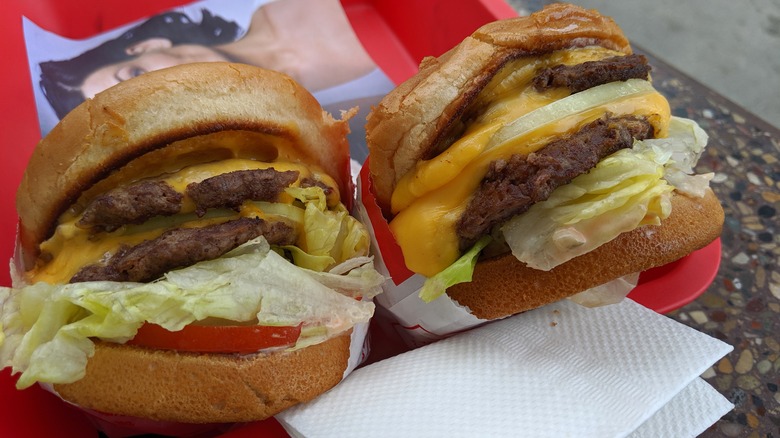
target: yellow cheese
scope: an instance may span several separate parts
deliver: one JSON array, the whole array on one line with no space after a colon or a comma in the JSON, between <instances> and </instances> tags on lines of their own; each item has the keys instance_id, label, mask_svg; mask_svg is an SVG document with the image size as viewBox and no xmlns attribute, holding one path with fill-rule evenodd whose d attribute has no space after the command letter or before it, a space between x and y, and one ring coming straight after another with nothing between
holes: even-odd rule
<instances>
[{"instance_id":1,"label":"yellow cheese","mask_svg":"<svg viewBox=\"0 0 780 438\"><path fill-rule=\"evenodd\" d=\"M631 114L648 117L656 128L656 136L665 137L670 113L668 102L660 93L653 91L625 97L555 121L532 130L508 143L486 150L486 144L497 127L488 121L483 123L483 128L469 131L466 137L458 141L458 145L468 152L464 159L454 159L444 153L420 165L400 181L397 195L393 193L393 201L405 206L390 223L390 227L403 252L407 267L411 270L426 276L434 275L453 263L460 255L455 226L469 200L486 173L490 163L498 159L507 159L514 154L528 154L541 148L562 134L572 132L607 113L617 116Z\"/></svg>"}]
</instances>

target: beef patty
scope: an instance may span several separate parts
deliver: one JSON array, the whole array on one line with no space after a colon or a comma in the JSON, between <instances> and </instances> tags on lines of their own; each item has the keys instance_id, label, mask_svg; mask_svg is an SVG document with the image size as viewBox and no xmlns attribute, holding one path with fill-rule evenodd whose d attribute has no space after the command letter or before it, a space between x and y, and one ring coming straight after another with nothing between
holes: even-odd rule
<instances>
[{"instance_id":1,"label":"beef patty","mask_svg":"<svg viewBox=\"0 0 780 438\"><path fill-rule=\"evenodd\" d=\"M197 207L196 213L201 217L208 208L216 208L223 207L237 209L245 200L264 201L275 201L280 193L298 179L299 172L295 171L277 171L273 168L261 169L234 171L208 178L198 183L190 183L186 189L187 195L193 200Z\"/></svg>"},{"instance_id":2,"label":"beef patty","mask_svg":"<svg viewBox=\"0 0 780 438\"><path fill-rule=\"evenodd\" d=\"M152 217L160 215L172 215L180 212L183 196L163 181L145 181L112 190L97 197L86 207L77 225L86 228L91 227L93 231L113 231L126 224L141 224Z\"/></svg>"},{"instance_id":3,"label":"beef patty","mask_svg":"<svg viewBox=\"0 0 780 438\"><path fill-rule=\"evenodd\" d=\"M557 187L568 183L577 176L587 172L605 157L621 149L632 147L634 139L652 138L654 131L652 125L646 120L631 116L613 117L607 115L583 127L578 131L550 143L538 151L527 155L514 154L507 160L496 160L490 164L489 169L456 225L461 251L466 251L482 236L488 233L494 226L528 210L534 203L546 200Z\"/></svg>"},{"instance_id":4,"label":"beef patty","mask_svg":"<svg viewBox=\"0 0 780 438\"><path fill-rule=\"evenodd\" d=\"M615 56L596 61L590 61L575 65L559 65L544 69L537 73L533 80L533 84L537 91L543 91L548 88L565 87L569 89L572 94L600 85L616 81L625 81L629 79L647 79L651 68L648 64L645 56L632 54L625 56Z\"/></svg>"},{"instance_id":5,"label":"beef patty","mask_svg":"<svg viewBox=\"0 0 780 438\"><path fill-rule=\"evenodd\" d=\"M77 225L97 231L113 231L124 225L142 223L154 216L166 216L179 213L182 205L183 195L177 192L168 184L163 181L143 181L130 185L116 188L98 196L87 205ZM298 171L277 171L272 168L229 172L209 178L197 183L192 183L187 186L186 193L195 203L198 215L202 216L208 208L237 208L244 200L265 201L274 201L284 189L297 180Z\"/></svg>"},{"instance_id":6,"label":"beef patty","mask_svg":"<svg viewBox=\"0 0 780 438\"><path fill-rule=\"evenodd\" d=\"M135 246L122 248L108 259L105 264L94 264L83 267L71 278L70 283L89 281L119 281L146 282L154 280L170 270L191 265L198 262L217 258L247 241L262 235L270 244L283 245L296 243L296 233L294 228L283 222L269 222L259 218L248 218L244 217L218 224L197 228L178 228L167 231L155 239L145 241Z\"/></svg>"}]
</instances>

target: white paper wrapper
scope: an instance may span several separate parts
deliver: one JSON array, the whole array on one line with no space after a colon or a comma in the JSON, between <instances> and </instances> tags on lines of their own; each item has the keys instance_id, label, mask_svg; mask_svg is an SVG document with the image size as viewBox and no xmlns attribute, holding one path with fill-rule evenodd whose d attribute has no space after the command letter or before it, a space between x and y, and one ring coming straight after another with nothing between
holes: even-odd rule
<instances>
[{"instance_id":1,"label":"white paper wrapper","mask_svg":"<svg viewBox=\"0 0 780 438\"><path fill-rule=\"evenodd\" d=\"M292 435L310 437L438 436L447 437L499 436L562 437L682 436L696 436L733 407L698 376L733 347L674 321L627 299L618 304L589 309L566 300L483 326L356 370L337 387L310 403L285 411L277 417Z\"/></svg>"}]
</instances>

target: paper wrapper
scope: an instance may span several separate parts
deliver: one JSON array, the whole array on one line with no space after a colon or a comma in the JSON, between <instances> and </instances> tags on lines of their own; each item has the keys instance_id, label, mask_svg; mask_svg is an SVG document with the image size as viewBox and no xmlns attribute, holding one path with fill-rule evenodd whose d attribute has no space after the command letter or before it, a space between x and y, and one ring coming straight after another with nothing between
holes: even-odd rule
<instances>
[{"instance_id":1,"label":"paper wrapper","mask_svg":"<svg viewBox=\"0 0 780 438\"><path fill-rule=\"evenodd\" d=\"M292 408L276 417L293 436L318 437L383 437L388 436L495 437L678 437L698 435L734 406L698 376L733 348L726 344L626 299L618 304L589 309L566 300L470 330L359 369L337 387L309 403Z\"/></svg>"}]
</instances>

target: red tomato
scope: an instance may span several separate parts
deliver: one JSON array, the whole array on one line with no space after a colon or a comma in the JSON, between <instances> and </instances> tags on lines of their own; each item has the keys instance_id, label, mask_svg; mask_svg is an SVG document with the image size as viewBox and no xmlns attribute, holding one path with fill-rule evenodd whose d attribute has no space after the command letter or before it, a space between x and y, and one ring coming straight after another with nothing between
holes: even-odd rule
<instances>
[{"instance_id":1,"label":"red tomato","mask_svg":"<svg viewBox=\"0 0 780 438\"><path fill-rule=\"evenodd\" d=\"M292 346L298 339L301 332L301 325L292 327L252 326L210 326L188 325L181 330L175 332L169 331L156 324L146 323L138 330L136 335L128 344L163 350L171 350L210 353L239 353L243 354L255 352L266 348Z\"/></svg>"}]
</instances>

